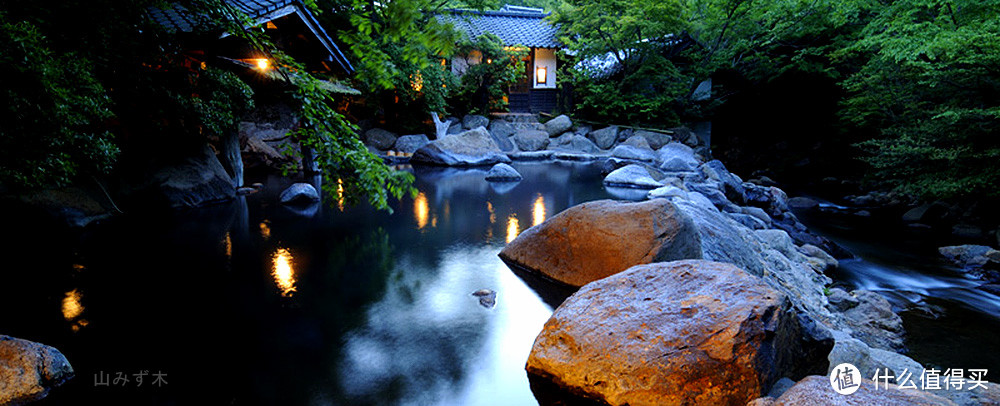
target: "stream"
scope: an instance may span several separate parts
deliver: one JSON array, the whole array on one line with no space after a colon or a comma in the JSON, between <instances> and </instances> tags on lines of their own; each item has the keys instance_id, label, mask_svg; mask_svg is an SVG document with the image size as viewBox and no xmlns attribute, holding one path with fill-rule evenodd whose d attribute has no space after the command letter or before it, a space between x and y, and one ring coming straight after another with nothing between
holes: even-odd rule
<instances>
[{"instance_id":1,"label":"stream","mask_svg":"<svg viewBox=\"0 0 1000 406\"><path fill-rule=\"evenodd\" d=\"M75 235L55 234L54 226L26 216L8 216L7 241L0 249L6 261L0 286L0 333L45 343L61 350L72 363L78 376L38 404L49 405L93 404L478 405L537 405L523 367L534 339L554 307L506 267L496 255L518 233L573 205L603 198L642 198L634 191L603 188L597 165L581 163L515 163L526 179L515 184L483 182L484 170L415 168L417 196L392 203L394 213L378 212L363 204L350 208L339 202L296 211L274 203L288 180L268 178L263 192L221 206L152 217L124 215ZM918 240L874 233L864 222L824 215L802 220L857 253L861 259L843 261L834 278L841 285L875 290L887 296L905 319L911 355L919 361L948 368L987 368L1000 371L999 298L974 289L976 281L943 263ZM494 307L471 294L483 288L497 292ZM166 383L152 384L157 372Z\"/></svg>"}]
</instances>

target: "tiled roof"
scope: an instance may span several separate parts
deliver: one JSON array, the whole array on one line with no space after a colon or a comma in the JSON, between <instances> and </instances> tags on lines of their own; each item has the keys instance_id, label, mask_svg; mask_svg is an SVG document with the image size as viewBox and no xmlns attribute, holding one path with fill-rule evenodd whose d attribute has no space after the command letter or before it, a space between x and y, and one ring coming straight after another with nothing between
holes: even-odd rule
<instances>
[{"instance_id":1,"label":"tiled roof","mask_svg":"<svg viewBox=\"0 0 1000 406\"><path fill-rule=\"evenodd\" d=\"M436 16L440 21L453 24L455 28L467 35L470 40L474 40L485 33L489 32L497 36L507 45L518 45L541 48L562 48L557 39L558 27L543 19L550 14L537 9L506 6L498 11L483 11L452 9L446 10Z\"/></svg>"},{"instance_id":2,"label":"tiled roof","mask_svg":"<svg viewBox=\"0 0 1000 406\"><path fill-rule=\"evenodd\" d=\"M247 15L251 20L258 24L298 12L306 25L316 36L329 53L329 60L336 62L346 73L353 73L354 68L309 10L298 0L225 0L227 4ZM181 4L173 3L166 8L149 7L148 14L150 18L170 32L191 32L200 24L204 16L191 12Z\"/></svg>"},{"instance_id":3,"label":"tiled roof","mask_svg":"<svg viewBox=\"0 0 1000 406\"><path fill-rule=\"evenodd\" d=\"M168 31L177 32L191 32L199 23L200 16L195 15L179 4L172 4L167 8L150 7L149 16ZM242 12L252 19L256 21L286 7L295 5L295 0L226 0L227 4ZM270 18L276 18L281 16L273 16Z\"/></svg>"}]
</instances>

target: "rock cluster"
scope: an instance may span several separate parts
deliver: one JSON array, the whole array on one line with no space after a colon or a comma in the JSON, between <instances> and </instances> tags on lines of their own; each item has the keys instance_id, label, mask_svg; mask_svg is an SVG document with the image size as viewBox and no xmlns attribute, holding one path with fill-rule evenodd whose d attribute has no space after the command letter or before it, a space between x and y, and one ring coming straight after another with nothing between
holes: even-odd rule
<instances>
[{"instance_id":1,"label":"rock cluster","mask_svg":"<svg viewBox=\"0 0 1000 406\"><path fill-rule=\"evenodd\" d=\"M0 405L18 405L40 400L46 396L51 389L61 385L74 376L74 370L63 354L53 347L0 334Z\"/></svg>"}]
</instances>

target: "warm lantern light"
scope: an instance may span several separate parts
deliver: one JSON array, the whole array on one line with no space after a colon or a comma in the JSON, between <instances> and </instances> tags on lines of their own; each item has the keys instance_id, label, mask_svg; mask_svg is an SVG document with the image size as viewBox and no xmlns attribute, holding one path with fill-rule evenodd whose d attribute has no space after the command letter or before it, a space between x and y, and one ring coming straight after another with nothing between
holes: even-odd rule
<instances>
[{"instance_id":1,"label":"warm lantern light","mask_svg":"<svg viewBox=\"0 0 1000 406\"><path fill-rule=\"evenodd\" d=\"M513 241L517 237L520 232L520 228L518 219L512 214L508 219L507 229L506 242L509 243Z\"/></svg>"},{"instance_id":2,"label":"warm lantern light","mask_svg":"<svg viewBox=\"0 0 1000 406\"><path fill-rule=\"evenodd\" d=\"M258 69L263 71L268 69L269 67L269 60L265 58L256 58L258 59L254 59L254 63Z\"/></svg>"},{"instance_id":3,"label":"warm lantern light","mask_svg":"<svg viewBox=\"0 0 1000 406\"><path fill-rule=\"evenodd\" d=\"M543 66L540 66L536 68L536 84L545 84L547 81L547 67Z\"/></svg>"},{"instance_id":4,"label":"warm lantern light","mask_svg":"<svg viewBox=\"0 0 1000 406\"><path fill-rule=\"evenodd\" d=\"M429 216L429 208L428 201L425 195L421 191L414 200L414 213L417 223L418 229L423 229L427 225ZM432 223L432 228L434 225Z\"/></svg>"}]
</instances>

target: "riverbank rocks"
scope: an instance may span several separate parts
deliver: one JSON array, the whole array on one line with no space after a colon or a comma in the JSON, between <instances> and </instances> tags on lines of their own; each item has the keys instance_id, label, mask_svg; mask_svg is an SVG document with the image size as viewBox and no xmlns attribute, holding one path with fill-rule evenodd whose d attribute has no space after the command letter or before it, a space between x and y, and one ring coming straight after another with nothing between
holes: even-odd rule
<instances>
[{"instance_id":1,"label":"riverbank rocks","mask_svg":"<svg viewBox=\"0 0 1000 406\"><path fill-rule=\"evenodd\" d=\"M655 156L652 150L640 148L630 145L617 145L612 151L612 156L616 158L637 161L651 162L655 160Z\"/></svg>"},{"instance_id":2,"label":"riverbank rocks","mask_svg":"<svg viewBox=\"0 0 1000 406\"><path fill-rule=\"evenodd\" d=\"M372 128L365 132L364 137L365 144L376 148L380 150L388 150L394 145L398 137L395 133L379 128Z\"/></svg>"},{"instance_id":3,"label":"riverbank rocks","mask_svg":"<svg viewBox=\"0 0 1000 406\"><path fill-rule=\"evenodd\" d=\"M886 299L877 293L865 290L856 290L850 293L859 303L842 312L844 321L851 330L851 335L873 348L895 351L902 351L904 347L904 330L902 320L897 314L893 312L891 306Z\"/></svg>"},{"instance_id":4,"label":"riverbank rocks","mask_svg":"<svg viewBox=\"0 0 1000 406\"><path fill-rule=\"evenodd\" d=\"M4 335L0 335L0 405L18 405L40 400L46 396L51 389L61 385L74 376L74 370L63 354L53 347L30 341Z\"/></svg>"},{"instance_id":5,"label":"riverbank rocks","mask_svg":"<svg viewBox=\"0 0 1000 406\"><path fill-rule=\"evenodd\" d=\"M138 198L154 205L164 205L172 209L197 208L235 199L235 188L230 177L207 143L197 151L185 156L177 157L173 163L162 167L155 171L144 186L138 187Z\"/></svg>"},{"instance_id":6,"label":"riverbank rocks","mask_svg":"<svg viewBox=\"0 0 1000 406\"><path fill-rule=\"evenodd\" d=\"M524 151L535 151L544 150L549 145L550 141L548 135L544 131L530 130L523 130L518 132L512 137L519 150Z\"/></svg>"},{"instance_id":7,"label":"riverbank rocks","mask_svg":"<svg viewBox=\"0 0 1000 406\"><path fill-rule=\"evenodd\" d=\"M618 135L618 126L610 126L605 128L588 132L586 137L595 143L600 148L605 150L611 148L616 140Z\"/></svg>"},{"instance_id":8,"label":"riverbank rocks","mask_svg":"<svg viewBox=\"0 0 1000 406\"><path fill-rule=\"evenodd\" d=\"M545 130L548 134L551 137L559 135L569 130L572 126L572 122L568 116L564 115L560 115L548 121L544 124Z\"/></svg>"},{"instance_id":9,"label":"riverbank rocks","mask_svg":"<svg viewBox=\"0 0 1000 406\"><path fill-rule=\"evenodd\" d=\"M509 165L504 163L500 163L493 166L487 173L484 178L488 181L495 181L502 182L519 181L524 178L516 169Z\"/></svg>"},{"instance_id":10,"label":"riverbank rocks","mask_svg":"<svg viewBox=\"0 0 1000 406\"><path fill-rule=\"evenodd\" d=\"M295 183L288 187L280 194L279 199L282 204L291 205L308 205L320 201L320 197L315 187L307 183Z\"/></svg>"},{"instance_id":11,"label":"riverbank rocks","mask_svg":"<svg viewBox=\"0 0 1000 406\"><path fill-rule=\"evenodd\" d=\"M701 241L691 220L666 199L656 199L643 202L629 203L606 200L594 201L572 207L538 225L524 231L501 251L499 256L510 268L539 274L561 283L575 287L615 274L638 264L683 259L701 258Z\"/></svg>"},{"instance_id":12,"label":"riverbank rocks","mask_svg":"<svg viewBox=\"0 0 1000 406\"><path fill-rule=\"evenodd\" d=\"M988 246L965 244L967 245L948 246L938 248L939 253L954 264L967 269L981 268L991 263L995 265L1000 264L1000 251L994 249Z\"/></svg>"},{"instance_id":13,"label":"riverbank rocks","mask_svg":"<svg viewBox=\"0 0 1000 406\"><path fill-rule=\"evenodd\" d=\"M851 395L842 395L837 393L832 389L829 377L812 375L802 380L790 388L777 398L761 398L748 405L759 406L812 406L817 405L840 406L867 405L894 406L952 406L956 405L949 400L928 392L912 389L905 389L891 383L887 385L880 383L877 389L871 379L864 379L859 389Z\"/></svg>"},{"instance_id":14,"label":"riverbank rocks","mask_svg":"<svg viewBox=\"0 0 1000 406\"><path fill-rule=\"evenodd\" d=\"M473 166L492 165L498 163L509 163L510 159L499 148L485 128L479 127L474 129L433 141L417 150L411 158L411 163L444 166Z\"/></svg>"},{"instance_id":15,"label":"riverbank rocks","mask_svg":"<svg viewBox=\"0 0 1000 406\"><path fill-rule=\"evenodd\" d=\"M615 170L606 176L603 182L606 186L642 189L657 189L664 185L655 179L656 173L652 172L646 166L635 164L631 164Z\"/></svg>"},{"instance_id":16,"label":"riverbank rocks","mask_svg":"<svg viewBox=\"0 0 1000 406\"><path fill-rule=\"evenodd\" d=\"M489 133L502 151L514 151L514 144L511 140L511 136L515 134L516 132L515 128L509 122L502 120L493 120L489 126Z\"/></svg>"},{"instance_id":17,"label":"riverbank rocks","mask_svg":"<svg viewBox=\"0 0 1000 406\"><path fill-rule=\"evenodd\" d=\"M462 120L462 125L464 129L469 130L474 129L480 127L487 127L490 121L487 117L479 115L466 115Z\"/></svg>"},{"instance_id":18,"label":"riverbank rocks","mask_svg":"<svg viewBox=\"0 0 1000 406\"><path fill-rule=\"evenodd\" d=\"M422 134L415 134L413 135L405 135L398 138L393 145L392 149L399 152L408 153L414 153L420 148L430 143L430 141L426 135Z\"/></svg>"},{"instance_id":19,"label":"riverbank rocks","mask_svg":"<svg viewBox=\"0 0 1000 406\"><path fill-rule=\"evenodd\" d=\"M587 284L557 308L535 341L526 366L528 372L549 380L573 392L614 405L666 405L697 404L742 405L763 395L787 372L786 365L794 360L796 336L787 298L756 277L730 264L696 260L688 260L635 266L621 273Z\"/></svg>"},{"instance_id":20,"label":"riverbank rocks","mask_svg":"<svg viewBox=\"0 0 1000 406\"><path fill-rule=\"evenodd\" d=\"M567 133L567 134L551 141L548 147L551 150L584 154L596 154L600 152L598 147L588 139L582 136Z\"/></svg>"},{"instance_id":21,"label":"riverbank rocks","mask_svg":"<svg viewBox=\"0 0 1000 406\"><path fill-rule=\"evenodd\" d=\"M633 136L638 136L644 138L647 142L649 147L655 150L659 149L665 145L672 141L672 139L670 135L663 133L644 130L637 130Z\"/></svg>"},{"instance_id":22,"label":"riverbank rocks","mask_svg":"<svg viewBox=\"0 0 1000 406\"><path fill-rule=\"evenodd\" d=\"M816 200L806 197L794 197L787 200L787 204L791 209L802 210L812 210L817 208L819 204Z\"/></svg>"}]
</instances>

